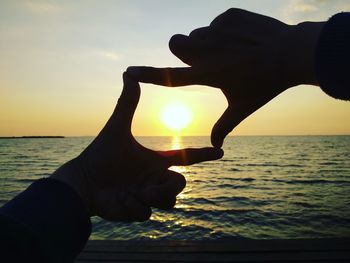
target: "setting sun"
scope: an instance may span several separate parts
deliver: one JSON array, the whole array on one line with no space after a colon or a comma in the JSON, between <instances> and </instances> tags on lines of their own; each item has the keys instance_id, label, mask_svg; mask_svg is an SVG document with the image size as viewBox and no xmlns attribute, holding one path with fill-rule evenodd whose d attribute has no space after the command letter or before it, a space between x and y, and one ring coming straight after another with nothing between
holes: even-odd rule
<instances>
[{"instance_id":1,"label":"setting sun","mask_svg":"<svg viewBox=\"0 0 350 263\"><path fill-rule=\"evenodd\" d=\"M174 103L167 106L164 109L161 114L161 119L164 125L169 128L173 130L179 131L186 127L191 121L192 119L192 113L189 108L182 104Z\"/></svg>"}]
</instances>

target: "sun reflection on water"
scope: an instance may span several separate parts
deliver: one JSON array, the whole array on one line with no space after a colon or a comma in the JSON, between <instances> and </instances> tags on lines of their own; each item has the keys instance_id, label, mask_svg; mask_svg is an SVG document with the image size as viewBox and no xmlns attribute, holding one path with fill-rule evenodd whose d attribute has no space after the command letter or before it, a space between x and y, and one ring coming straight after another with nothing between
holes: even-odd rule
<instances>
[{"instance_id":1,"label":"sun reflection on water","mask_svg":"<svg viewBox=\"0 0 350 263\"><path fill-rule=\"evenodd\" d=\"M182 146L181 141L181 137L179 136L175 136L172 138L171 145L171 149L173 150L180 149Z\"/></svg>"},{"instance_id":2,"label":"sun reflection on water","mask_svg":"<svg viewBox=\"0 0 350 263\"><path fill-rule=\"evenodd\" d=\"M170 147L171 150L177 150L183 148L182 141L180 136L174 136L172 139ZM169 169L171 170L182 174L185 176L188 174L189 170L189 168L184 166L173 166Z\"/></svg>"},{"instance_id":3,"label":"sun reflection on water","mask_svg":"<svg viewBox=\"0 0 350 263\"><path fill-rule=\"evenodd\" d=\"M187 185L185 189L177 196L177 202L175 206L175 208L179 208L184 209L188 208L189 206L182 201L190 197L190 193L193 189L187 184ZM180 173L186 177L187 183L190 175L190 170L192 169L188 166L173 166L169 169L171 170ZM170 147L171 150L176 150L180 149L184 147L180 136L174 136L172 139Z\"/></svg>"}]
</instances>

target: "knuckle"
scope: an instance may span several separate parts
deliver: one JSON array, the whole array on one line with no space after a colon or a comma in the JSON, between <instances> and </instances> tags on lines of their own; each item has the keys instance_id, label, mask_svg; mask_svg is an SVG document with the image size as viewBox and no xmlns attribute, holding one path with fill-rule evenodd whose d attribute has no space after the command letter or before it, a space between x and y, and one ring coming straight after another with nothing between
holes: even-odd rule
<instances>
[{"instance_id":1,"label":"knuckle","mask_svg":"<svg viewBox=\"0 0 350 263\"><path fill-rule=\"evenodd\" d=\"M216 18L214 19L210 25L215 27L216 26L228 23L233 22L240 18L241 15L246 12L245 10L237 8L230 8Z\"/></svg>"},{"instance_id":2,"label":"knuckle","mask_svg":"<svg viewBox=\"0 0 350 263\"><path fill-rule=\"evenodd\" d=\"M243 15L247 13L247 11L239 8L232 8L228 9L224 14L225 14L225 17L236 17L238 18Z\"/></svg>"},{"instance_id":3,"label":"knuckle","mask_svg":"<svg viewBox=\"0 0 350 263\"><path fill-rule=\"evenodd\" d=\"M199 29L194 29L196 30L191 31L189 35L189 37L195 38L196 36L196 34L198 34Z\"/></svg>"},{"instance_id":4,"label":"knuckle","mask_svg":"<svg viewBox=\"0 0 350 263\"><path fill-rule=\"evenodd\" d=\"M202 38L207 34L209 30L208 27L200 27L202 28L198 28L192 31L189 35L189 37L201 39Z\"/></svg>"},{"instance_id":5,"label":"knuckle","mask_svg":"<svg viewBox=\"0 0 350 263\"><path fill-rule=\"evenodd\" d=\"M242 9L236 8L229 8L225 13L225 14L230 15L239 13L243 10Z\"/></svg>"}]
</instances>

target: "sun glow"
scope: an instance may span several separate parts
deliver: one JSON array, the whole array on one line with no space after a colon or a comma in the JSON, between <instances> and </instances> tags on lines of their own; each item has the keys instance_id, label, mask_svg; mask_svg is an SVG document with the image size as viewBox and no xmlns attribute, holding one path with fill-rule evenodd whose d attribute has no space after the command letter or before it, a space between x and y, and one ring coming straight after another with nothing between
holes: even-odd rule
<instances>
[{"instance_id":1,"label":"sun glow","mask_svg":"<svg viewBox=\"0 0 350 263\"><path fill-rule=\"evenodd\" d=\"M177 131L180 131L186 127L191 122L192 118L192 113L189 108L182 104L174 103L167 106L166 107L162 112L160 117L164 125L170 129Z\"/></svg>"}]
</instances>

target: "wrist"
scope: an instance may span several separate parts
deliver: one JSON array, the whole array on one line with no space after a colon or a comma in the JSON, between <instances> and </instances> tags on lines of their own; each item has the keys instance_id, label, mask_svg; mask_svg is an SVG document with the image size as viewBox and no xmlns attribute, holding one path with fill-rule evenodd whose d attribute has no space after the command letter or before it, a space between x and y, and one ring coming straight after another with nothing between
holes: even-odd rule
<instances>
[{"instance_id":1,"label":"wrist","mask_svg":"<svg viewBox=\"0 0 350 263\"><path fill-rule=\"evenodd\" d=\"M316 75L315 66L315 53L319 36L325 22L303 22L292 26L286 35L283 42L282 56L284 57L285 77L290 87L302 84L315 85L319 85Z\"/></svg>"},{"instance_id":2,"label":"wrist","mask_svg":"<svg viewBox=\"0 0 350 263\"><path fill-rule=\"evenodd\" d=\"M90 216L92 213L90 197L88 184L85 178L83 173L80 169L77 158L76 158L69 161L57 169L49 178L55 179L64 183L71 187L78 195L81 199L83 204L87 211Z\"/></svg>"}]
</instances>

